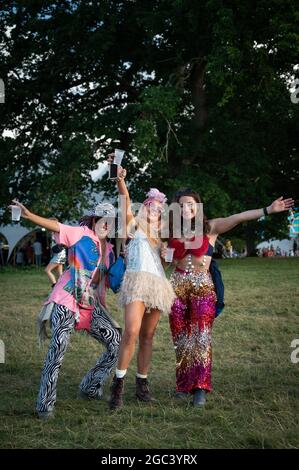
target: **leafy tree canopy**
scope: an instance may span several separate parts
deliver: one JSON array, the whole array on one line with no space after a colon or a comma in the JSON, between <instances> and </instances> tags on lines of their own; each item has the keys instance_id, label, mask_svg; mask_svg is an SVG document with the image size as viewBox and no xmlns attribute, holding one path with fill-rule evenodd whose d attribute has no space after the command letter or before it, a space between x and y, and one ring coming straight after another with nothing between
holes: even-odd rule
<instances>
[{"instance_id":1,"label":"leafy tree canopy","mask_svg":"<svg viewBox=\"0 0 299 470\"><path fill-rule=\"evenodd\" d=\"M93 183L90 174L115 146L126 149L127 154L126 164L133 198L141 200L149 186L157 186L170 196L179 186L192 187L202 195L207 216L224 216L237 211L264 206L280 195L298 197L298 149L299 105L290 100L290 81L298 76L299 18L298 3L292 0L227 1L221 0L174 0L78 1L3 0L0 14L0 76L5 84L5 103L0 105L0 131L13 131L15 138L5 135L0 144L1 165L0 180L0 206L5 208L12 195L16 195L34 210L65 219L75 218L90 201L90 194L95 191L116 191L106 179ZM287 217L277 217L262 227L259 221L238 229L237 236L245 236L253 242L264 236L284 236Z\"/></svg>"}]
</instances>

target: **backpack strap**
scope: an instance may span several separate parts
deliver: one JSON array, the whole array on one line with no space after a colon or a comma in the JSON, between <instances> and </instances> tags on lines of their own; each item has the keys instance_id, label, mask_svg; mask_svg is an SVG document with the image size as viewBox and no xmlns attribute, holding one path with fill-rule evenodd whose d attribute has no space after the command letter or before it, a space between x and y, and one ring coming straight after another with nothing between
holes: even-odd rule
<instances>
[{"instance_id":1,"label":"backpack strap","mask_svg":"<svg viewBox=\"0 0 299 470\"><path fill-rule=\"evenodd\" d=\"M210 268L209 268L214 285L217 298L216 305L216 317L221 313L224 308L225 304L224 303L224 286L221 273L218 266L217 262L213 259L212 259L210 264Z\"/></svg>"},{"instance_id":2,"label":"backpack strap","mask_svg":"<svg viewBox=\"0 0 299 470\"><path fill-rule=\"evenodd\" d=\"M208 256L212 256L213 254L214 248L209 242L208 249L205 255Z\"/></svg>"},{"instance_id":3,"label":"backpack strap","mask_svg":"<svg viewBox=\"0 0 299 470\"><path fill-rule=\"evenodd\" d=\"M115 259L115 257L113 252L112 250L109 254L109 267L114 263Z\"/></svg>"}]
</instances>

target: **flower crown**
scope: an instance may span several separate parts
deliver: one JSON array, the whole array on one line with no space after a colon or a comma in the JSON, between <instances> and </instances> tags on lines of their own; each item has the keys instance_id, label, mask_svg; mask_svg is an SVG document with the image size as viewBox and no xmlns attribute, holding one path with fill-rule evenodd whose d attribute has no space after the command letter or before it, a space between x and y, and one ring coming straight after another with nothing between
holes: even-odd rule
<instances>
[{"instance_id":1,"label":"flower crown","mask_svg":"<svg viewBox=\"0 0 299 470\"><path fill-rule=\"evenodd\" d=\"M165 194L161 192L156 188L150 188L150 189L146 195L146 199L144 202L144 204L146 204L153 201L154 200L156 200L163 204L167 202L167 198Z\"/></svg>"}]
</instances>

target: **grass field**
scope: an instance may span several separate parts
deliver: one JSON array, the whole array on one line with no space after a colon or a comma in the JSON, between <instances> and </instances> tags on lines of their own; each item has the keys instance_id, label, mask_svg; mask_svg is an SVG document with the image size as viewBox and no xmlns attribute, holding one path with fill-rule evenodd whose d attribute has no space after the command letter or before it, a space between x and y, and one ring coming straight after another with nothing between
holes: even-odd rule
<instances>
[{"instance_id":1,"label":"grass field","mask_svg":"<svg viewBox=\"0 0 299 470\"><path fill-rule=\"evenodd\" d=\"M173 398L175 379L175 361L167 317L162 318L155 338L153 360L150 376L151 386L158 401L155 405L138 404L134 398L135 360L128 374L125 396L126 406L120 413L110 414L107 407L108 385L104 400L95 403L77 400L78 386L82 377L95 361L99 353L98 343L84 334L74 333L61 370L58 385L58 395L55 419L43 423L35 417L34 410L41 369L46 350L37 347L35 319L43 300L47 295L50 286L43 271L8 268L0 271L1 303L0 339L4 341L6 349L6 363L0 365L0 448L95 448L99 449L132 448L182 449L219 448L299 448L299 363L293 364L290 357L292 340L299 337L299 259L254 259L224 260L220 262L226 289L226 309L214 323L213 340L213 393L209 394L206 409L195 410L188 401L178 402ZM109 294L108 303L122 325L122 313L116 305L116 298Z\"/></svg>"}]
</instances>

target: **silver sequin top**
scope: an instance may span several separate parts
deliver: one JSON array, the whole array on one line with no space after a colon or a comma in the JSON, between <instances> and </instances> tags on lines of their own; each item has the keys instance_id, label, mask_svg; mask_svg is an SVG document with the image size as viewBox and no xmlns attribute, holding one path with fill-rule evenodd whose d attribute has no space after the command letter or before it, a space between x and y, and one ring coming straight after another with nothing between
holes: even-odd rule
<instances>
[{"instance_id":1,"label":"silver sequin top","mask_svg":"<svg viewBox=\"0 0 299 470\"><path fill-rule=\"evenodd\" d=\"M135 237L131 240L127 246L126 251L126 270L129 272L145 272L153 274L160 277L165 278L165 273L161 261L158 248L153 248L150 243L145 233L141 229L137 229L135 233Z\"/></svg>"}]
</instances>

